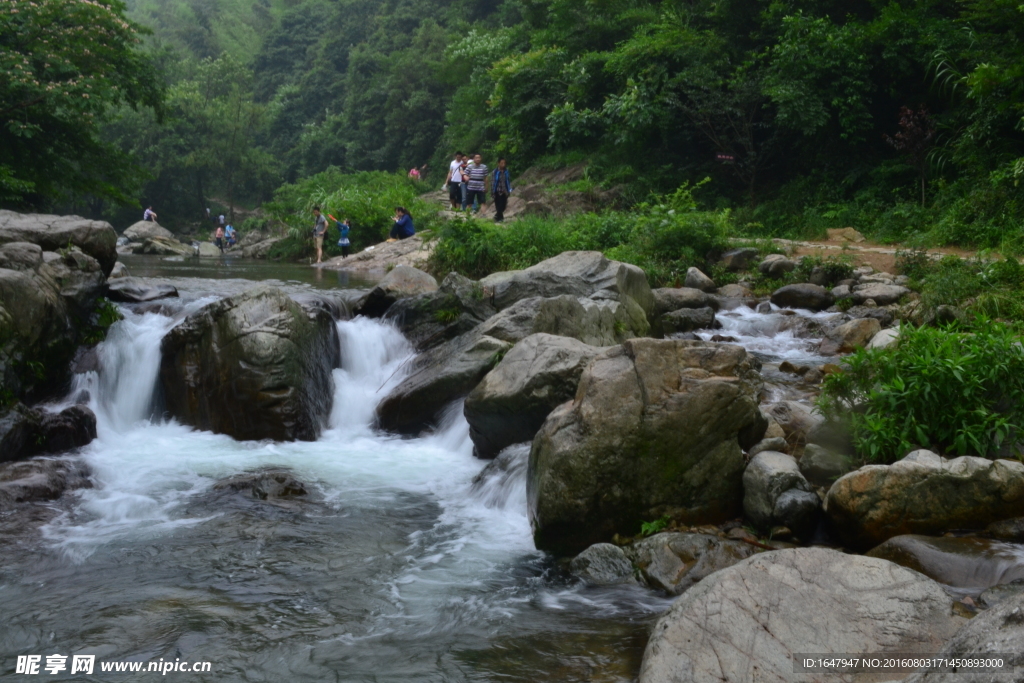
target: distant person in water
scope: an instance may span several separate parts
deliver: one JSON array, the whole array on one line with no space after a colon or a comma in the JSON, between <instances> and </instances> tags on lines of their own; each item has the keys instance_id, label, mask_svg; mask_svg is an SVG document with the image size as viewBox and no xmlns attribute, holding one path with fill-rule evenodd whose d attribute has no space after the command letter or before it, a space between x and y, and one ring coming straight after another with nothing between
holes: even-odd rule
<instances>
[{"instance_id":1,"label":"distant person in water","mask_svg":"<svg viewBox=\"0 0 1024 683\"><path fill-rule=\"evenodd\" d=\"M234 227L230 224L228 224L225 229L226 238L228 247L233 247L236 243L236 231Z\"/></svg>"},{"instance_id":2,"label":"distant person in water","mask_svg":"<svg viewBox=\"0 0 1024 683\"><path fill-rule=\"evenodd\" d=\"M144 212L143 220L150 222L157 222L157 214L152 210L152 206L149 206Z\"/></svg>"},{"instance_id":3,"label":"distant person in water","mask_svg":"<svg viewBox=\"0 0 1024 683\"><path fill-rule=\"evenodd\" d=\"M404 207L395 207L394 225L390 232L388 242L392 242L405 239L414 235L415 231L413 220L411 216Z\"/></svg>"},{"instance_id":4,"label":"distant person in water","mask_svg":"<svg viewBox=\"0 0 1024 683\"><path fill-rule=\"evenodd\" d=\"M498 161L498 166L493 173L492 186L491 191L496 213L495 218L495 222L502 222L504 219L504 212L507 206L508 200L512 190L506 159L500 158Z\"/></svg>"},{"instance_id":5,"label":"distant person in water","mask_svg":"<svg viewBox=\"0 0 1024 683\"><path fill-rule=\"evenodd\" d=\"M465 203L466 207L472 206L475 213L486 209L486 186L488 178L488 167L483 162L480 154L475 154L472 165L468 167L467 196Z\"/></svg>"},{"instance_id":6,"label":"distant person in water","mask_svg":"<svg viewBox=\"0 0 1024 683\"><path fill-rule=\"evenodd\" d=\"M224 227L218 226L215 232L215 236L214 243L220 250L222 254L224 251L224 242L225 232Z\"/></svg>"},{"instance_id":7,"label":"distant person in water","mask_svg":"<svg viewBox=\"0 0 1024 683\"><path fill-rule=\"evenodd\" d=\"M313 228L313 233L317 256L316 263L322 263L322 257L323 243L327 228L326 219L320 210L320 206L314 206L313 213L315 220Z\"/></svg>"}]
</instances>

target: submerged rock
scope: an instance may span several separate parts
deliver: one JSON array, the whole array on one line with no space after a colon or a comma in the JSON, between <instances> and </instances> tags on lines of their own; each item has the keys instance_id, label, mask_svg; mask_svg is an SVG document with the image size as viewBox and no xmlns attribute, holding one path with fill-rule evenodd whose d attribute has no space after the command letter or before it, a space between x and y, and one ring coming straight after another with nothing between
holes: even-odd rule
<instances>
[{"instance_id":1,"label":"submerged rock","mask_svg":"<svg viewBox=\"0 0 1024 683\"><path fill-rule=\"evenodd\" d=\"M113 301L133 303L138 303L152 301L164 298L175 298L179 296L177 288L169 284L151 283L139 278L125 276L120 278L113 282L108 282L107 289L107 296Z\"/></svg>"},{"instance_id":2,"label":"submerged rock","mask_svg":"<svg viewBox=\"0 0 1024 683\"><path fill-rule=\"evenodd\" d=\"M999 541L975 537L932 537L917 535L901 535L889 539L869 552L868 556L884 559L918 571L941 583L960 588L984 589L997 585L1024 579L1024 555L1021 548Z\"/></svg>"},{"instance_id":3,"label":"submerged rock","mask_svg":"<svg viewBox=\"0 0 1024 683\"><path fill-rule=\"evenodd\" d=\"M918 573L875 558L852 556L818 547L762 553L709 576L680 597L656 625L645 652L639 678L640 683L702 683L710 681L785 683L796 680L826 680L822 674L801 676L793 671L795 653L935 653L965 620L950 615L951 600L937 583Z\"/></svg>"},{"instance_id":4,"label":"submerged rock","mask_svg":"<svg viewBox=\"0 0 1024 683\"><path fill-rule=\"evenodd\" d=\"M163 339L160 377L169 413L184 423L240 439L315 440L326 424L333 400L332 369L340 365L340 346L333 318L322 308L305 309L276 288L263 286L203 307L169 332Z\"/></svg>"},{"instance_id":5,"label":"submerged rock","mask_svg":"<svg viewBox=\"0 0 1024 683\"><path fill-rule=\"evenodd\" d=\"M306 496L308 492L304 483L299 480L287 469L268 469L250 473L242 474L218 481L214 485L214 490L230 490L240 492L248 492L254 498L261 500L283 499Z\"/></svg>"},{"instance_id":6,"label":"submerged rock","mask_svg":"<svg viewBox=\"0 0 1024 683\"><path fill-rule=\"evenodd\" d=\"M826 497L825 510L839 537L851 547L865 549L873 547L892 537L904 534L939 534L952 529L983 528L992 522L1024 515L1024 464L1017 461L987 459L965 456L947 460L927 450L917 450L892 465L870 465L845 475L833 484Z\"/></svg>"},{"instance_id":7,"label":"submerged rock","mask_svg":"<svg viewBox=\"0 0 1024 683\"><path fill-rule=\"evenodd\" d=\"M759 363L741 347L697 341L635 339L601 353L583 372L574 401L557 407L549 416L533 441L527 484L529 514L537 547L567 554L578 552L588 545L610 539L616 533L632 534L639 520L660 518L666 514L690 523L717 522L736 517L742 504L743 448L759 442L767 426L755 399L761 387Z\"/></svg>"}]
</instances>

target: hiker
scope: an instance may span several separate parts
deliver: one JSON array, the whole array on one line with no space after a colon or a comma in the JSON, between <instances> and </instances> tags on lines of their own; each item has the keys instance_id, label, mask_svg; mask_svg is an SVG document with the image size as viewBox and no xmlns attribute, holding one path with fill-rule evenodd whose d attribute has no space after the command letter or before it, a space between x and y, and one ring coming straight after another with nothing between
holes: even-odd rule
<instances>
[{"instance_id":1,"label":"hiker","mask_svg":"<svg viewBox=\"0 0 1024 683\"><path fill-rule=\"evenodd\" d=\"M316 261L318 264L322 262L322 253L323 243L327 228L326 218L321 213L319 206L314 206L312 211L315 218L315 222L313 228L313 233L317 256Z\"/></svg>"},{"instance_id":2,"label":"hiker","mask_svg":"<svg viewBox=\"0 0 1024 683\"><path fill-rule=\"evenodd\" d=\"M498 166L493 173L492 186L492 195L496 213L495 216L495 222L502 222L504 219L504 212L507 206L509 196L513 191L510 182L510 176L507 167L507 162L505 158L498 159Z\"/></svg>"},{"instance_id":3,"label":"hiker","mask_svg":"<svg viewBox=\"0 0 1024 683\"><path fill-rule=\"evenodd\" d=\"M152 210L152 206L149 206L144 212L143 221L152 222L157 222L157 214Z\"/></svg>"},{"instance_id":4,"label":"hiker","mask_svg":"<svg viewBox=\"0 0 1024 683\"><path fill-rule=\"evenodd\" d=\"M224 240L225 232L224 227L218 226L215 233L215 237L214 241L215 245L219 248L223 255L224 249Z\"/></svg>"},{"instance_id":5,"label":"hiker","mask_svg":"<svg viewBox=\"0 0 1024 683\"><path fill-rule=\"evenodd\" d=\"M460 163L459 175L460 179L461 210L465 210L467 205L467 190L468 172L470 165L470 155L464 155Z\"/></svg>"},{"instance_id":6,"label":"hiker","mask_svg":"<svg viewBox=\"0 0 1024 683\"><path fill-rule=\"evenodd\" d=\"M227 242L228 247L233 247L236 243L236 231L234 227L230 224L228 224L225 230Z\"/></svg>"},{"instance_id":7,"label":"hiker","mask_svg":"<svg viewBox=\"0 0 1024 683\"><path fill-rule=\"evenodd\" d=\"M399 240L403 240L414 235L415 231L412 217L404 207L396 207L394 219L395 223L389 234L389 238L386 242L394 242Z\"/></svg>"},{"instance_id":8,"label":"hiker","mask_svg":"<svg viewBox=\"0 0 1024 683\"><path fill-rule=\"evenodd\" d=\"M462 192L461 188L462 176L462 171L461 171L463 156L462 152L456 152L450 166L446 179L446 183L449 195L450 208L453 210L458 210L462 202Z\"/></svg>"},{"instance_id":9,"label":"hiker","mask_svg":"<svg viewBox=\"0 0 1024 683\"><path fill-rule=\"evenodd\" d=\"M482 158L480 154L476 154L473 159L473 163L469 168L468 172L466 207L472 205L474 213L485 210L486 206L486 185L488 177L488 167L482 162ZM479 206L476 205L479 200Z\"/></svg>"}]
</instances>

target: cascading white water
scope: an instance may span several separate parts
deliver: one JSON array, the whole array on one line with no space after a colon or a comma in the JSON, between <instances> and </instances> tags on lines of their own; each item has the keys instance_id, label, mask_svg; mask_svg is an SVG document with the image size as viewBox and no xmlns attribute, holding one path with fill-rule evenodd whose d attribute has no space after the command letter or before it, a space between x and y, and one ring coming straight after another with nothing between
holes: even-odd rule
<instances>
[{"instance_id":1,"label":"cascading white water","mask_svg":"<svg viewBox=\"0 0 1024 683\"><path fill-rule=\"evenodd\" d=\"M798 333L802 323L809 321L815 322L824 320L837 314L831 313L815 313L808 311L797 311L790 315L783 315L778 307L772 306L771 313L758 313L745 305L732 310L719 312L715 317L722 328L712 331L706 330L696 333L706 341L717 335L733 337L742 346L752 352L777 360L811 360L820 358L816 350L821 338L802 336Z\"/></svg>"}]
</instances>

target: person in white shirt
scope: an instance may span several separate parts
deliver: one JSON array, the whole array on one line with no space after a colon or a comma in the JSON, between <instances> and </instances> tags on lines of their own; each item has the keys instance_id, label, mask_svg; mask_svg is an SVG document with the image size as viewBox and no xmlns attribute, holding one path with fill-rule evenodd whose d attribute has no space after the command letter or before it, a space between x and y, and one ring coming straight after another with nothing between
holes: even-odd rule
<instances>
[{"instance_id":1,"label":"person in white shirt","mask_svg":"<svg viewBox=\"0 0 1024 683\"><path fill-rule=\"evenodd\" d=\"M450 206L452 210L459 210L462 200L462 191L461 187L462 181L461 168L463 156L462 152L456 152L454 159L450 164L450 169L446 179L446 183L449 195Z\"/></svg>"}]
</instances>

